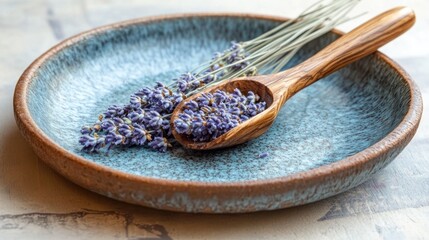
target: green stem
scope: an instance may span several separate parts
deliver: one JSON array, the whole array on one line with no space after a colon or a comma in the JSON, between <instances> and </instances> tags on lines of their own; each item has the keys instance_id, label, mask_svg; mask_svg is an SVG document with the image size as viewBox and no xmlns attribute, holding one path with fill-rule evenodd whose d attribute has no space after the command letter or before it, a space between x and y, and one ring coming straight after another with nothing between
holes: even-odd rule
<instances>
[{"instance_id":1,"label":"green stem","mask_svg":"<svg viewBox=\"0 0 429 240\"><path fill-rule=\"evenodd\" d=\"M260 69L272 69L272 73L280 71L303 45L329 31L335 26L348 20L345 16L360 0L334 0L325 5L320 5L325 1L321 0L314 4L301 13L297 19L287 21L267 32L251 40L240 43L248 55L245 59L229 64L225 64L227 58L234 52L226 51L218 58L207 62L193 69L190 73L196 73L197 79L188 83L190 83L201 80L210 75L219 73L229 69L234 65L245 62L251 62L247 67L236 72L228 71L222 78L201 87L194 89L185 95L189 96L204 89L216 85L225 80L240 76L246 73L253 67ZM215 64L224 64L223 66L218 69L205 74L202 73ZM174 84L168 85L173 87Z\"/></svg>"}]
</instances>

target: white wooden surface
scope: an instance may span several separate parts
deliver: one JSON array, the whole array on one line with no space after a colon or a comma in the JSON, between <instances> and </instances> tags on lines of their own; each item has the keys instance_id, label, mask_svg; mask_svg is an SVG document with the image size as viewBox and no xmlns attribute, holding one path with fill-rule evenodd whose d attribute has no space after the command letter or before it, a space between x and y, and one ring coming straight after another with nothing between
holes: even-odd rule
<instances>
[{"instance_id":1,"label":"white wooden surface","mask_svg":"<svg viewBox=\"0 0 429 240\"><path fill-rule=\"evenodd\" d=\"M428 116L425 111L418 134L395 161L366 183L341 195L312 204L278 211L236 215L205 215L173 213L135 206L109 199L76 186L56 173L39 160L19 133L13 117L12 98L15 84L21 73L35 58L62 39L94 27L132 18L154 15L185 12L217 12L222 11L260 13L293 17L313 1L272 0L268 1L242 0L192 1L188 0L174 1L132 1L110 0L81 1L71 0L64 1L42 0L0 0L0 239L301 239L305 238L324 239L429 239L429 125ZM417 23L412 30L382 49L386 53L405 67L419 85L423 95L425 105L429 107L429 32L429 2L424 0L407 0L379 1L363 0L353 13L368 11L367 15L340 27L343 31L348 30L374 15L396 5L409 5L417 11Z\"/></svg>"}]
</instances>

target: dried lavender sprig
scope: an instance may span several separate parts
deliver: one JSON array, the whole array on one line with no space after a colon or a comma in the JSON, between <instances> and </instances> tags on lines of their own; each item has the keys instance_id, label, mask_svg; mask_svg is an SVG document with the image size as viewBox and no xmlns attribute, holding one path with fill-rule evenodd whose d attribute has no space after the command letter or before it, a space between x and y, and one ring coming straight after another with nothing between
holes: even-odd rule
<instances>
[{"instance_id":1,"label":"dried lavender sprig","mask_svg":"<svg viewBox=\"0 0 429 240\"><path fill-rule=\"evenodd\" d=\"M214 59L198 67L193 71L178 78L174 84L167 86L160 83L153 88L144 88L130 96L130 103L123 106L111 106L99 119L93 126L82 128L82 136L79 141L83 146L83 151L97 152L104 147L109 149L115 146L148 146L160 151L165 151L172 141L169 123L171 112L184 98L197 92L212 84L216 84L225 79L236 77L241 75L256 74L256 70L265 68L277 70L280 65L284 66L293 55L302 45L311 40L310 34L314 32L321 34L321 30L315 27L309 28L309 24L322 19L334 18L332 11L337 15L338 7L354 6L357 0L338 0L326 5L322 5L308 9L295 20L288 21L252 40L240 43L232 43L231 48L222 53L216 55ZM328 25L321 29L328 31L334 26ZM278 51L272 52L279 45L283 47ZM287 42L288 38L295 40ZM312 35L313 39L319 35Z\"/></svg>"},{"instance_id":2,"label":"dried lavender sprig","mask_svg":"<svg viewBox=\"0 0 429 240\"><path fill-rule=\"evenodd\" d=\"M170 114L177 104L183 100L182 93L175 93L159 82L154 89L144 88L131 95L130 99L130 103L124 106L110 106L107 110L92 127L83 127L81 131L82 135L79 142L84 146L83 150L89 152L97 152L103 147L111 148L115 146L148 146L161 151L165 151L170 144L163 139L171 136L170 124L169 120Z\"/></svg>"}]
</instances>

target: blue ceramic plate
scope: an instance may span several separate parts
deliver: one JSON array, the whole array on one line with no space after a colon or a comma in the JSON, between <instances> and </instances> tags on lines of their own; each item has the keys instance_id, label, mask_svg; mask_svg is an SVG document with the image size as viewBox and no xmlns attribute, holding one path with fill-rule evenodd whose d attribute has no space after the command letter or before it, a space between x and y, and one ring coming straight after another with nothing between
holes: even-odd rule
<instances>
[{"instance_id":1,"label":"blue ceramic plate","mask_svg":"<svg viewBox=\"0 0 429 240\"><path fill-rule=\"evenodd\" d=\"M361 183L390 162L410 140L416 131L422 110L420 95L416 87L404 71L384 55L376 53L318 82L297 94L284 106L273 126L266 134L250 142L228 149L206 152L198 152L175 147L166 153L161 153L145 148L115 149L108 154L84 154L78 142L80 126L94 122L109 105L126 103L131 93L145 86L152 86L157 81L167 82L210 58L214 52L228 48L230 42L251 39L279 24L279 18L244 15L194 15L135 20L99 28L73 37L59 44L37 59L25 72L17 85L15 97L15 113L19 127L38 155L52 167L71 180L88 189L119 200L151 207L176 211L221 213L228 212L245 212L277 209L312 202L340 193ZM331 32L305 46L290 63L289 67L301 62L337 38L338 32ZM263 151L270 154L265 158L257 158Z\"/></svg>"}]
</instances>

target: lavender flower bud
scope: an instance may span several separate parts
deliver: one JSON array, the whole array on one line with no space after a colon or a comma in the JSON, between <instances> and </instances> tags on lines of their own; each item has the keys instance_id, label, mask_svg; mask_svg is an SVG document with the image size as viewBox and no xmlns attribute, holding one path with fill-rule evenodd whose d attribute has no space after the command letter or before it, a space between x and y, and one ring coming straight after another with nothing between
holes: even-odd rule
<instances>
[{"instance_id":1,"label":"lavender flower bud","mask_svg":"<svg viewBox=\"0 0 429 240\"><path fill-rule=\"evenodd\" d=\"M166 87L163 83L158 81L159 82L156 82L155 88L165 88Z\"/></svg>"},{"instance_id":2,"label":"lavender flower bud","mask_svg":"<svg viewBox=\"0 0 429 240\"><path fill-rule=\"evenodd\" d=\"M173 111L173 107L174 105L172 101L170 100L165 99L161 101L162 106L163 110L168 111L166 112L171 112Z\"/></svg>"},{"instance_id":3,"label":"lavender flower bud","mask_svg":"<svg viewBox=\"0 0 429 240\"><path fill-rule=\"evenodd\" d=\"M187 82L184 80L181 79L177 81L177 85L179 89L182 92L186 92L184 91L188 90L188 82Z\"/></svg>"},{"instance_id":4,"label":"lavender flower bud","mask_svg":"<svg viewBox=\"0 0 429 240\"><path fill-rule=\"evenodd\" d=\"M179 134L190 134L190 124L187 122L181 119L177 119L174 121L175 129Z\"/></svg>"},{"instance_id":5,"label":"lavender flower bud","mask_svg":"<svg viewBox=\"0 0 429 240\"><path fill-rule=\"evenodd\" d=\"M190 122L192 119L192 114L191 116L192 112L191 114L184 112L183 113L179 113L178 117L180 117L178 118L186 122Z\"/></svg>"},{"instance_id":6,"label":"lavender flower bud","mask_svg":"<svg viewBox=\"0 0 429 240\"><path fill-rule=\"evenodd\" d=\"M154 111L149 111L145 116L145 123L149 126L155 129L159 129L161 127L162 123L162 117L158 112Z\"/></svg>"},{"instance_id":7,"label":"lavender flower bud","mask_svg":"<svg viewBox=\"0 0 429 240\"><path fill-rule=\"evenodd\" d=\"M230 113L234 115L240 115L241 114L241 110L237 107L233 107L229 109L229 113Z\"/></svg>"},{"instance_id":8,"label":"lavender flower bud","mask_svg":"<svg viewBox=\"0 0 429 240\"><path fill-rule=\"evenodd\" d=\"M170 128L170 121L166 119L163 119L162 121L161 128L165 130L169 130Z\"/></svg>"},{"instance_id":9,"label":"lavender flower bud","mask_svg":"<svg viewBox=\"0 0 429 240\"><path fill-rule=\"evenodd\" d=\"M151 96L152 100L156 102L156 101L160 101L164 99L164 96L162 90L159 89L155 89L152 94Z\"/></svg>"},{"instance_id":10,"label":"lavender flower bud","mask_svg":"<svg viewBox=\"0 0 429 240\"><path fill-rule=\"evenodd\" d=\"M131 137L133 133L132 127L127 124L120 124L119 126L118 133L127 138Z\"/></svg>"},{"instance_id":11,"label":"lavender flower bud","mask_svg":"<svg viewBox=\"0 0 429 240\"><path fill-rule=\"evenodd\" d=\"M248 120L249 118L249 116L243 115L240 116L240 121L242 122Z\"/></svg>"},{"instance_id":12,"label":"lavender flower bud","mask_svg":"<svg viewBox=\"0 0 429 240\"><path fill-rule=\"evenodd\" d=\"M104 114L106 118L121 117L125 115L126 113L126 109L124 107L116 106L118 105L113 105L109 107L108 107L107 111Z\"/></svg>"},{"instance_id":13,"label":"lavender flower bud","mask_svg":"<svg viewBox=\"0 0 429 240\"><path fill-rule=\"evenodd\" d=\"M114 121L110 119L107 119L103 120L101 124L101 128L105 131L109 131L108 132L112 131L116 131L117 127Z\"/></svg>"},{"instance_id":14,"label":"lavender flower bud","mask_svg":"<svg viewBox=\"0 0 429 240\"><path fill-rule=\"evenodd\" d=\"M135 95L132 95L130 98L130 106L135 109L137 109L141 108L142 104L142 100L139 96Z\"/></svg>"},{"instance_id":15,"label":"lavender flower bud","mask_svg":"<svg viewBox=\"0 0 429 240\"><path fill-rule=\"evenodd\" d=\"M96 134L93 135L95 136L86 135L82 135L79 140L79 143L84 146L83 147L82 150L86 152L98 152L98 150L104 146L105 146L105 139L104 137L100 137Z\"/></svg>"},{"instance_id":16,"label":"lavender flower bud","mask_svg":"<svg viewBox=\"0 0 429 240\"><path fill-rule=\"evenodd\" d=\"M169 144L167 139L162 137L155 137L152 141L147 144L154 149L155 149L161 152L165 152L169 146L171 144Z\"/></svg>"},{"instance_id":17,"label":"lavender flower bud","mask_svg":"<svg viewBox=\"0 0 429 240\"><path fill-rule=\"evenodd\" d=\"M83 126L81 129L80 133L81 131L81 135L82 134L84 135L92 133L92 131L93 131L91 127L87 126Z\"/></svg>"},{"instance_id":18,"label":"lavender flower bud","mask_svg":"<svg viewBox=\"0 0 429 240\"><path fill-rule=\"evenodd\" d=\"M104 147L105 145L105 138L103 137L99 137L96 141L96 143L92 150L93 151L98 152L100 148Z\"/></svg>"},{"instance_id":19,"label":"lavender flower bud","mask_svg":"<svg viewBox=\"0 0 429 240\"><path fill-rule=\"evenodd\" d=\"M131 142L133 145L143 146L146 142L148 138L148 134L142 125L134 124L133 125L134 129L132 137Z\"/></svg>"},{"instance_id":20,"label":"lavender flower bud","mask_svg":"<svg viewBox=\"0 0 429 240\"><path fill-rule=\"evenodd\" d=\"M184 95L181 93L175 93L173 96L173 100L175 104L174 108L176 106L178 106L176 105L184 100Z\"/></svg>"},{"instance_id":21,"label":"lavender flower bud","mask_svg":"<svg viewBox=\"0 0 429 240\"><path fill-rule=\"evenodd\" d=\"M184 73L186 74L182 74L177 80L176 78L176 83L178 90L184 93L194 89L200 85L199 81L198 81L196 76L192 73Z\"/></svg>"},{"instance_id":22,"label":"lavender flower bud","mask_svg":"<svg viewBox=\"0 0 429 240\"><path fill-rule=\"evenodd\" d=\"M217 75L213 74L211 74L209 75L204 78L203 79L203 83L207 84L209 83L217 80Z\"/></svg>"},{"instance_id":23,"label":"lavender flower bud","mask_svg":"<svg viewBox=\"0 0 429 240\"><path fill-rule=\"evenodd\" d=\"M105 139L106 143L107 146L107 144L114 145L120 145L122 142L124 137L121 135L114 132L108 132Z\"/></svg>"},{"instance_id":24,"label":"lavender flower bud","mask_svg":"<svg viewBox=\"0 0 429 240\"><path fill-rule=\"evenodd\" d=\"M191 100L191 101L185 103L185 107L190 110L193 111L197 111L198 109L198 103L195 101Z\"/></svg>"},{"instance_id":25,"label":"lavender flower bud","mask_svg":"<svg viewBox=\"0 0 429 240\"><path fill-rule=\"evenodd\" d=\"M251 91L249 91L247 97L247 102L250 103L255 103L256 99L256 95Z\"/></svg>"},{"instance_id":26,"label":"lavender flower bud","mask_svg":"<svg viewBox=\"0 0 429 240\"><path fill-rule=\"evenodd\" d=\"M123 124L124 123L123 119L122 119L118 117L116 117L112 118L112 119L116 125Z\"/></svg>"},{"instance_id":27,"label":"lavender flower bud","mask_svg":"<svg viewBox=\"0 0 429 240\"><path fill-rule=\"evenodd\" d=\"M143 88L138 91L133 94L140 97L143 99L147 99L152 93L152 89L145 87L147 88Z\"/></svg>"},{"instance_id":28,"label":"lavender flower bud","mask_svg":"<svg viewBox=\"0 0 429 240\"><path fill-rule=\"evenodd\" d=\"M144 119L144 110L140 110L140 114L138 111L131 112L128 116L131 121L135 123L141 123Z\"/></svg>"},{"instance_id":29,"label":"lavender flower bud","mask_svg":"<svg viewBox=\"0 0 429 240\"><path fill-rule=\"evenodd\" d=\"M85 147L83 148L93 147L96 143L96 138L92 136L88 135L82 135L79 140L79 143Z\"/></svg>"}]
</instances>

